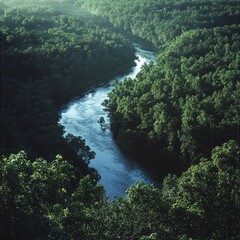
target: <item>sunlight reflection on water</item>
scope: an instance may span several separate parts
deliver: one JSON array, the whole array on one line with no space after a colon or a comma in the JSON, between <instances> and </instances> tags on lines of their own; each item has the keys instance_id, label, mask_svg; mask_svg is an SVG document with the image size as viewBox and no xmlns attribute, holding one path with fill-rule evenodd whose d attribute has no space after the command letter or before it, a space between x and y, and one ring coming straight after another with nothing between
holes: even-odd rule
<instances>
[{"instance_id":1,"label":"sunlight reflection on water","mask_svg":"<svg viewBox=\"0 0 240 240\"><path fill-rule=\"evenodd\" d=\"M60 123L65 129L65 134L70 133L76 136L82 136L90 147L96 154L95 159L91 160L90 166L96 168L101 176L100 183L104 185L106 192L110 199L113 199L113 195L124 196L126 189L137 181L143 181L147 183L153 182L150 177L138 163L129 158L121 152L113 139L112 134L107 128L104 132L101 128L98 122L100 117L104 117L105 121L109 121L107 117L107 113L103 110L102 103L107 97L108 92L111 91L112 87L110 83L110 85L98 88L94 91L86 94L86 96L70 103L61 113ZM142 65L151 61L155 62L155 57L154 53L140 49L139 47L136 47L137 50L138 60L136 60L136 66L133 67L130 72L123 76L119 76L110 81L112 82L117 79L121 81L126 77L134 78L140 70Z\"/></svg>"}]
</instances>

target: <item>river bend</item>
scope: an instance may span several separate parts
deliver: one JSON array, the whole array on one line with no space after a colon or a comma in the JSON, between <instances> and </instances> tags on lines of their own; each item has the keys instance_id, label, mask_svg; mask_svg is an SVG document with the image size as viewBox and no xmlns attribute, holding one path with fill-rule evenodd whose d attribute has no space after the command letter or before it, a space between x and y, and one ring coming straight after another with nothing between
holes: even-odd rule
<instances>
[{"instance_id":1,"label":"river bend","mask_svg":"<svg viewBox=\"0 0 240 240\"><path fill-rule=\"evenodd\" d=\"M88 93L85 96L71 102L61 113L59 122L65 129L65 134L71 133L75 136L81 136L86 140L86 144L96 153L95 159L91 160L90 166L96 169L101 176L100 183L104 186L106 193L110 199L113 199L115 195L124 196L127 189L137 181L142 181L146 183L152 183L151 174L144 169L136 160L131 159L121 152L114 140L112 134L108 129L102 130L98 122L99 118L102 117L108 122L107 114L103 109L102 102L107 98L107 94L111 91L113 82L117 79L122 81L127 77L134 78L141 69L142 65L151 61L155 62L155 54L152 52L144 50L138 46L135 46L138 59L135 61L136 65L127 73L110 80L109 84L99 87Z\"/></svg>"}]
</instances>

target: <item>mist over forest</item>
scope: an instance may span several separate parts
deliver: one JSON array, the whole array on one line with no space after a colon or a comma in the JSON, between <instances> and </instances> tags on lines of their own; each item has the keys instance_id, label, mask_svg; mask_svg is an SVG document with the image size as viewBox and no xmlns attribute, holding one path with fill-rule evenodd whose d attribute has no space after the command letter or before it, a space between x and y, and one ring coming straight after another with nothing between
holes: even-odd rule
<instances>
[{"instance_id":1,"label":"mist over forest","mask_svg":"<svg viewBox=\"0 0 240 240\"><path fill-rule=\"evenodd\" d=\"M0 239L60 239L113 240L117 239L148 240L211 240L216 239L227 240L240 238L240 101L240 44L239 0L229 0L93 0L0 0L1 77L0 214ZM157 185L137 182L128 189L125 196L109 199L100 181L101 177L98 171L89 165L96 155L80 133L76 136L67 133L59 123L61 109L74 99L80 98L98 87L107 85L110 80L131 70L136 60L136 44L156 53L156 63L145 64L135 78L128 78L121 82L116 81L102 104L109 117L109 127L101 117L102 126L112 133L114 141L123 153L157 169L163 169L166 174L161 177Z\"/></svg>"}]
</instances>

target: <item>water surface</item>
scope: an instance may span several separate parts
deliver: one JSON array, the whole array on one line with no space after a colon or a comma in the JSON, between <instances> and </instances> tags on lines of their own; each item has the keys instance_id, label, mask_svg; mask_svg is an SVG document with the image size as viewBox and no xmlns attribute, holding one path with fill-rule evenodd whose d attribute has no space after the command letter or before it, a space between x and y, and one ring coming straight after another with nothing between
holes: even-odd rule
<instances>
[{"instance_id":1,"label":"water surface","mask_svg":"<svg viewBox=\"0 0 240 240\"><path fill-rule=\"evenodd\" d=\"M95 168L101 176L100 182L105 188L106 193L111 200L115 196L113 195L124 196L127 189L137 181L142 181L146 183L152 183L153 181L150 174L135 160L128 157L120 151L113 138L112 134L108 129L102 130L98 122L99 118L103 116L108 123L107 113L103 109L102 102L107 98L107 94L111 91L113 82L117 79L122 81L127 77L134 78L141 69L142 65L151 61L155 62L155 54L152 52L144 50L137 46L136 47L136 54L138 58L135 62L136 64L129 72L121 76L119 76L111 80L109 84L99 87L88 93L83 97L73 101L61 112L60 124L64 126L66 134L70 133L76 136L81 136L86 140L86 144L96 153L95 159L91 160L90 166Z\"/></svg>"}]
</instances>

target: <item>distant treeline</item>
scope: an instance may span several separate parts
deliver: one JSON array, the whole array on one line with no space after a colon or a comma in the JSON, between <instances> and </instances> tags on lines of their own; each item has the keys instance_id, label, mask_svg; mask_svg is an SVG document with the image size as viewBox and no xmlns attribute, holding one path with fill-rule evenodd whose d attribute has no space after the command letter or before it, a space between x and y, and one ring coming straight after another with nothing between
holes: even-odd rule
<instances>
[{"instance_id":1,"label":"distant treeline","mask_svg":"<svg viewBox=\"0 0 240 240\"><path fill-rule=\"evenodd\" d=\"M145 42L150 43L158 49L161 49L167 46L171 40L185 32L192 29L200 29L235 24L239 24L239 0L201 0L203 1L195 0L191 1L187 0L134 0L130 1L126 0L87 0L78 0L75 5L82 6L88 9L93 13L101 16L112 23L117 28L121 28L139 37Z\"/></svg>"}]
</instances>

